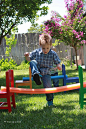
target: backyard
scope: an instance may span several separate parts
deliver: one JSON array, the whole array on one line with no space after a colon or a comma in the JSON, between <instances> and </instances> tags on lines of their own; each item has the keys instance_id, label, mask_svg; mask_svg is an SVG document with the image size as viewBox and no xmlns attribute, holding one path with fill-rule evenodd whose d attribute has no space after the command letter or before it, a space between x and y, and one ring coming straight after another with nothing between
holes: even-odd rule
<instances>
[{"instance_id":1,"label":"backyard","mask_svg":"<svg viewBox=\"0 0 86 129\"><path fill-rule=\"evenodd\" d=\"M16 107L16 109L15 110L12 106L12 112L10 113L9 114L7 110L0 110L0 129L17 129L15 128L20 129L56 129L86 129L86 106L84 106L83 110L80 109L79 100L79 90L72 90L74 91L69 91L65 92L57 93L54 94L54 106L51 107L47 107L46 104L46 98L44 94L37 94L33 95L25 94L20 94L16 95L15 93ZM17 80L22 79L22 77L28 77L28 69L24 69L26 70L14 70L14 81ZM70 77L78 76L78 71L74 69L76 69L77 68L73 65L72 69L70 66L66 65L66 74ZM0 74L0 86L5 86L5 72L7 71L1 71ZM37 86L33 81L32 86L34 88L43 88L43 85L39 86ZM85 82L86 80L86 70L83 70L83 78ZM60 79L59 85L62 86L62 79ZM25 88L29 88L27 87L25 86ZM61 72L58 73L61 74ZM1 98L0 100L1 102ZM3 99L2 100L3 102Z\"/></svg>"},{"instance_id":2,"label":"backyard","mask_svg":"<svg viewBox=\"0 0 86 129\"><path fill-rule=\"evenodd\" d=\"M84 7L86 3L86 0L65 0L63 4L61 0L60 2L55 0L55 5L52 6L53 8L51 12L51 18L44 18L44 15L48 14L49 7L51 9L47 4L51 4L53 0L30 0L32 1L24 0L26 1L21 0L17 1L13 0L9 1L5 0L2 0L0 4L1 6L1 11L0 16L1 20L0 25L1 25L0 34L1 32L0 39L0 86L6 86L6 74L5 74L8 69L13 69L14 73L14 88L15 86L15 80L22 80L23 77L29 77L29 64L25 59L25 52L31 52L39 47L39 45L43 48L42 52L45 48L50 49L51 45L48 47L42 47L43 44L45 44L44 40L42 45L39 42L40 34L47 33L51 35L52 39L53 46L56 46L56 51L58 55L61 60L61 65L65 64L66 73L68 77L79 77L78 70L78 62L81 61L81 65L86 63L85 58L85 49L86 39L86 11ZM15 110L12 106L12 112L10 113L6 109L0 110L0 129L86 129L86 105L81 111L79 101L79 89L74 90L54 93L54 98L53 103L55 104L49 107L45 104L47 103L45 94L15 94L15 98L16 106ZM33 80L32 83L32 89L39 89L43 88L43 84L37 86ZM86 69L83 69L83 81L86 82ZM18 25L23 25L25 21L25 27L20 27L22 31L18 32ZM63 81L61 78L59 81L59 86L63 86ZM34 23L39 20L40 17L42 21L41 25L40 23ZM6 98L0 98L0 102L6 101ZM20 86L20 88L31 88L28 86ZM63 5L65 2L66 13L64 10ZM59 71L58 74L62 76L62 71ZM31 26L26 24L31 22ZM76 58L80 56L80 60ZM41 16L43 16L43 21L41 17ZM76 62L76 65L72 64ZM51 38L50 39L47 43L49 43ZM62 17L61 10L63 14ZM46 62L47 60L49 58L46 58ZM40 63L45 64L40 61ZM54 55L55 61L56 59ZM67 85L71 84L68 83ZM51 55L50 58L51 61ZM25 28L25 33L24 31ZM41 55L40 58L41 60ZM70 62L71 59L71 64ZM53 83L52 86L53 88ZM86 93L85 96L86 98ZM51 100L53 99L48 99Z\"/></svg>"}]
</instances>

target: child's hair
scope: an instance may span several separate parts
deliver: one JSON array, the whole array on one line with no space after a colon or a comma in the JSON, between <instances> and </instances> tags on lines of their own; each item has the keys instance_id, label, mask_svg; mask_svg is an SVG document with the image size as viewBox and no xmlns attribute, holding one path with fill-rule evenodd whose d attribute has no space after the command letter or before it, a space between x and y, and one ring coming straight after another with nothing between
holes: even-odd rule
<instances>
[{"instance_id":1,"label":"child's hair","mask_svg":"<svg viewBox=\"0 0 86 129\"><path fill-rule=\"evenodd\" d=\"M49 44L52 45L52 37L47 33L42 34L39 38L39 45L45 44Z\"/></svg>"}]
</instances>

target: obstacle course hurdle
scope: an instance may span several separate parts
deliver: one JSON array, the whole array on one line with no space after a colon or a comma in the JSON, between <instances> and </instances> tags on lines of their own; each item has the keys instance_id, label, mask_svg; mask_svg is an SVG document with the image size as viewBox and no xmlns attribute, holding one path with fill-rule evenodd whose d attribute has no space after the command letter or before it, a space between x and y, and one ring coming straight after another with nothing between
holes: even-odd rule
<instances>
[{"instance_id":1,"label":"obstacle course hurdle","mask_svg":"<svg viewBox=\"0 0 86 129\"><path fill-rule=\"evenodd\" d=\"M63 86L54 88L50 88L36 89L32 89L18 88L13 88L15 87L11 88L10 87L10 91L11 93L15 93L28 94L41 94L54 93L66 91L77 89L81 88L80 87L80 83L75 83L77 84L73 84L65 86ZM1 91L4 91L2 92L6 91L6 87L1 86ZM86 82L85 83L84 81L83 86L86 87Z\"/></svg>"}]
</instances>

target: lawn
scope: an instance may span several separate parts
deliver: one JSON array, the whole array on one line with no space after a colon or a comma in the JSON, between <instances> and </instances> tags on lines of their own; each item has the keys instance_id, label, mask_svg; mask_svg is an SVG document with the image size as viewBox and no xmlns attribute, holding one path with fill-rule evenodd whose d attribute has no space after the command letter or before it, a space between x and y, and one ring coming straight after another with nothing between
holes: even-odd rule
<instances>
[{"instance_id":1,"label":"lawn","mask_svg":"<svg viewBox=\"0 0 86 129\"><path fill-rule=\"evenodd\" d=\"M83 110L80 110L79 99L79 90L75 90L73 91L69 91L65 92L57 93L54 94L54 106L52 107L47 107L46 104L46 98L44 94L28 95L30 94L20 94L16 95L15 93L16 106L16 108L15 110L12 106L12 112L10 113L9 114L7 110L0 110L0 129L86 129L86 106L84 106ZM27 76L28 76L28 71L30 70L14 70L14 80L22 79L22 77ZM68 77L77 76L78 76L78 71L76 70L74 65L72 69L70 68L72 67L66 66L66 72L68 76ZM1 71L0 74L0 86L3 85L4 87L5 83L5 71ZM43 85L39 86L38 86L33 82L32 86L34 87L32 88L43 88ZM83 70L83 73L84 81L86 81L86 70ZM60 87L62 84L62 80L60 80ZM58 73L61 74L61 72ZM27 88L29 87L24 87Z\"/></svg>"}]
</instances>

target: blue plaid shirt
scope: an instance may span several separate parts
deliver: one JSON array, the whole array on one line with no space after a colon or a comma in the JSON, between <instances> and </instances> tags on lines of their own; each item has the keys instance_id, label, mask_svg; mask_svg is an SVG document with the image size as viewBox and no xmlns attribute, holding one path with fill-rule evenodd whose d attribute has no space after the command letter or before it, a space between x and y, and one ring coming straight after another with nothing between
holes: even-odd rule
<instances>
[{"instance_id":1,"label":"blue plaid shirt","mask_svg":"<svg viewBox=\"0 0 86 129\"><path fill-rule=\"evenodd\" d=\"M30 53L29 58L30 56L30 60L36 60L37 61L39 70L42 75L50 74L51 73L50 70L51 69L53 68L53 63L56 65L60 63L61 62L56 52L50 49L50 50L47 54L43 54L42 49L40 48L38 49L37 49Z\"/></svg>"}]
</instances>

